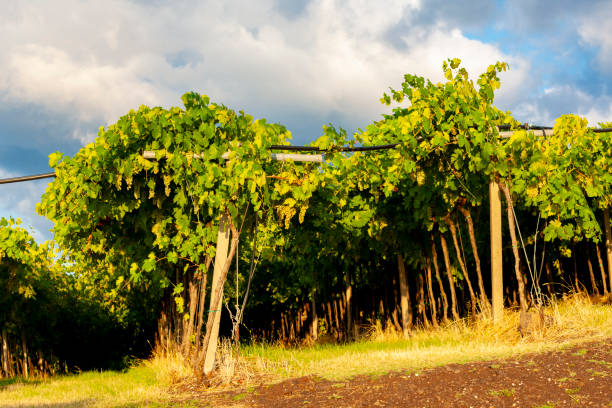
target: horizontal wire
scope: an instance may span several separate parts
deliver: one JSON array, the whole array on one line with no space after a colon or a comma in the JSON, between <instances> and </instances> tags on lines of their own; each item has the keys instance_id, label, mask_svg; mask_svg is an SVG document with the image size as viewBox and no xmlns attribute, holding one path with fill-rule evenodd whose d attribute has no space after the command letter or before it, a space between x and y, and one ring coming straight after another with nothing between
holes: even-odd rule
<instances>
[{"instance_id":1,"label":"horizontal wire","mask_svg":"<svg viewBox=\"0 0 612 408\"><path fill-rule=\"evenodd\" d=\"M551 130L554 128L550 126L544 126L524 124L519 126L518 125L518 129L533 130ZM605 133L612 132L612 128L588 128L586 129L595 133ZM497 127L500 130L512 130L512 125L501 125Z\"/></svg>"},{"instance_id":2,"label":"horizontal wire","mask_svg":"<svg viewBox=\"0 0 612 408\"><path fill-rule=\"evenodd\" d=\"M384 150L393 148L399 145L401 143L392 143L394 144L389 144L373 146L351 147L333 147L326 149L321 148L312 146L302 146L280 145L273 145L268 148L271 150L298 151L326 152L330 153L337 152L354 152L367 151Z\"/></svg>"},{"instance_id":3,"label":"horizontal wire","mask_svg":"<svg viewBox=\"0 0 612 408\"><path fill-rule=\"evenodd\" d=\"M56 175L53 171L53 173L46 173L34 175L18 177L10 178L0 179L0 184L4 184L15 183L19 182L36 180L48 178L52 178L56 177Z\"/></svg>"},{"instance_id":4,"label":"horizontal wire","mask_svg":"<svg viewBox=\"0 0 612 408\"><path fill-rule=\"evenodd\" d=\"M394 144L389 144L373 146L351 147L334 147L327 149L311 146L271 145L268 150L296 151L309 152L325 152L329 153L338 152L351 152L374 151L391 149L397 147L401 143L392 143ZM1 179L0 180L0 184L6 184L43 179L56 177L56 174L53 172L34 175ZM528 130L542 130L544 131L553 129L552 127L524 124L519 127ZM589 128L587 129L595 133L603 133L612 132L612 128ZM513 128L509 125L501 125L497 127L500 130L510 130ZM312 160L316 161L320 160Z\"/></svg>"}]
</instances>

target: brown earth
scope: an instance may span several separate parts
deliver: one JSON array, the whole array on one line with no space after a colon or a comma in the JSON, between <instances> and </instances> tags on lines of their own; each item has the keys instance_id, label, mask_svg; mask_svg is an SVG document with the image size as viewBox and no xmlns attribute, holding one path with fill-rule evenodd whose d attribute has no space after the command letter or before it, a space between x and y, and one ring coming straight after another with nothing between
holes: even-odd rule
<instances>
[{"instance_id":1,"label":"brown earth","mask_svg":"<svg viewBox=\"0 0 612 408\"><path fill-rule=\"evenodd\" d=\"M396 372L380 376L359 376L343 381L330 381L311 376L292 379L274 384L264 384L245 390L215 392L192 386L188 387L195 392L188 399L175 402L206 406L291 407L505 407L612 407L612 338L603 341L583 344L567 350L525 355L517 359L491 361L448 365L416 372Z\"/></svg>"}]
</instances>

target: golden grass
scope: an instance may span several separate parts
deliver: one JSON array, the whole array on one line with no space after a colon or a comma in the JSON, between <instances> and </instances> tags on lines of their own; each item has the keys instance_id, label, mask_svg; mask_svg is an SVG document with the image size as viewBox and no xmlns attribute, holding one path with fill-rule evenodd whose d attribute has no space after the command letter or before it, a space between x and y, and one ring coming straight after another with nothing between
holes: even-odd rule
<instances>
[{"instance_id":1,"label":"golden grass","mask_svg":"<svg viewBox=\"0 0 612 408\"><path fill-rule=\"evenodd\" d=\"M7 408L26 407L74 407L96 407L145 406L153 404L159 404L169 401L169 395L166 389L157 382L155 373L150 367L143 366L133 368L124 373L120 372L87 372L75 375L53 377L46 380L17 383L3 387L0 391L0 406Z\"/></svg>"},{"instance_id":2,"label":"golden grass","mask_svg":"<svg viewBox=\"0 0 612 408\"><path fill-rule=\"evenodd\" d=\"M576 295L547 307L545 312L555 318L555 324L527 337L521 337L517 330L520 314L508 310L501 323L494 325L485 318L469 323L465 321L456 322L435 330L418 329L406 340L394 331L382 331L379 325L371 325L368 337L353 343L341 345L315 345L310 347L292 348L276 345L259 344L241 347L237 359L229 341L222 342L218 351L218 368L213 384L234 384L244 388L262 381L276 381L284 378L311 374L338 380L361 374L375 375L397 370L417 371L444 364L503 358L515 358L526 353L556 350L583 342L612 337L612 306L592 305L588 298ZM171 392L171 385L193 382L193 370L181 355L170 350L158 351L154 357L125 372L86 372L78 375L54 377L46 380L9 383L0 381L0 406L9 408L26 407L32 408L81 407L199 406L203 402L200 394L178 394Z\"/></svg>"},{"instance_id":3,"label":"golden grass","mask_svg":"<svg viewBox=\"0 0 612 408\"><path fill-rule=\"evenodd\" d=\"M182 354L178 345L171 345L163 348L158 347L154 350L152 358L143 362L143 365L150 368L155 372L158 383L168 386L195 381L196 379L195 364ZM216 369L209 378L207 378L209 384L215 386L236 383L247 383L255 377L261 378L261 374L264 370L259 369L251 364L244 358L236 357L236 351L233 343L230 339L222 338L219 342L216 357Z\"/></svg>"},{"instance_id":4,"label":"golden grass","mask_svg":"<svg viewBox=\"0 0 612 408\"><path fill-rule=\"evenodd\" d=\"M157 347L153 350L153 354L151 358L142 362L142 366L149 368L155 375L156 382L161 385L166 386L170 386L184 381L193 377L193 370L188 359L179 351L180 347L176 346L170 347Z\"/></svg>"},{"instance_id":5,"label":"golden grass","mask_svg":"<svg viewBox=\"0 0 612 408\"><path fill-rule=\"evenodd\" d=\"M418 329L407 339L403 339L400 334L391 330L384 332L376 324L371 328L369 338L345 345L317 345L306 348L288 348L281 346L251 346L244 351L257 371L275 375L281 378L314 374L330 379L342 379L360 374L376 375L396 370L416 371L440 365L490 359L513 358L526 353L548 351L570 346L577 343L612 337L612 306L592 305L587 297L576 295L546 307L545 312L554 318L555 324L522 338L517 330L519 322L519 312L507 311L502 321L495 325L488 319L481 319L469 324L465 321L455 322L438 329Z\"/></svg>"}]
</instances>

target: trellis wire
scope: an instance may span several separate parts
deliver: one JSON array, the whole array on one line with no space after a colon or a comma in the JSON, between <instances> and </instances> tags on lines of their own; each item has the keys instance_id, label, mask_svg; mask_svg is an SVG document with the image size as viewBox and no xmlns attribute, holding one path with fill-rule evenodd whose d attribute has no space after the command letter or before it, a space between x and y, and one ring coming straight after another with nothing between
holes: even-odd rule
<instances>
[{"instance_id":1,"label":"trellis wire","mask_svg":"<svg viewBox=\"0 0 612 408\"><path fill-rule=\"evenodd\" d=\"M356 152L385 150L394 148L402 143L389 144L373 146L338 146L325 149L313 146L270 145L269 150L330 153L339 152ZM36 180L56 177L55 172L34 175L0 179L0 184L5 184ZM553 130L552 127L525 124L519 127L526 130L541 130L544 135L549 135L547 131ZM500 131L500 137L505 138L510 137L512 132L510 125L501 125L497 127ZM291 155L285 155L272 153L273 160L284 160L289 159L296 160L296 157L291 157ZM612 132L612 128L590 128L587 130L597 133L601 133ZM323 159L313 154L313 157L303 156L304 161L308 161L321 162ZM143 153L143 158L152 159L156 158L154 152L147 151Z\"/></svg>"}]
</instances>

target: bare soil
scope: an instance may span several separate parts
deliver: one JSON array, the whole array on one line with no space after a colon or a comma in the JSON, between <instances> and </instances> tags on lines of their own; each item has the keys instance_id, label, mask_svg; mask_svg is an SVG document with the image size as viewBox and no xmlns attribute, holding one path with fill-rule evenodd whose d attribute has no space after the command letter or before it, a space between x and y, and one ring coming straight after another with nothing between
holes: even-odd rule
<instances>
[{"instance_id":1,"label":"bare soil","mask_svg":"<svg viewBox=\"0 0 612 408\"><path fill-rule=\"evenodd\" d=\"M331 381L312 376L291 379L275 384L264 384L245 390L213 392L202 387L199 392L193 383L189 388L193 392L188 403L209 406L291 407L468 407L612 407L612 338L597 342L582 344L566 350L527 355L514 359L448 365L416 372L395 372L379 376L359 376L343 381Z\"/></svg>"}]
</instances>

